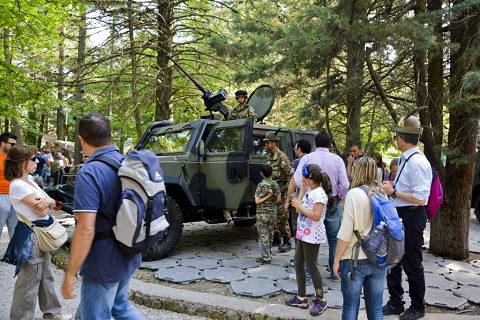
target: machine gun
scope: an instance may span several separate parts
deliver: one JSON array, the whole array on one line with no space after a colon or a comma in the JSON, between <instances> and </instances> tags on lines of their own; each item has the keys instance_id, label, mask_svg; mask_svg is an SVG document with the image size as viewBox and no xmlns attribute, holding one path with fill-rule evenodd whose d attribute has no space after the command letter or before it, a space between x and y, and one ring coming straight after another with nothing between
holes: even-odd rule
<instances>
[{"instance_id":1,"label":"machine gun","mask_svg":"<svg viewBox=\"0 0 480 320\"><path fill-rule=\"evenodd\" d=\"M214 92L207 90L202 86L181 67L173 58L168 55L167 54L167 58L173 62L175 66L179 68L183 74L189 78L202 93L202 98L207 111L214 112L220 112L225 118L228 118L228 111L226 107L221 103L227 99L227 91L223 88Z\"/></svg>"}]
</instances>

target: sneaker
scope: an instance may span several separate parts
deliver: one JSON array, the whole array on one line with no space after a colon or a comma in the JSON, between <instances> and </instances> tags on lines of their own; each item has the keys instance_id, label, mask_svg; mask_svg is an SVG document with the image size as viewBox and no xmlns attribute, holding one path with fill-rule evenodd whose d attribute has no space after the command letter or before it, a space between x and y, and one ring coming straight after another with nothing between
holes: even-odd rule
<instances>
[{"instance_id":1,"label":"sneaker","mask_svg":"<svg viewBox=\"0 0 480 320\"><path fill-rule=\"evenodd\" d=\"M296 282L296 274L289 274L288 277L289 280L293 282Z\"/></svg>"},{"instance_id":2,"label":"sneaker","mask_svg":"<svg viewBox=\"0 0 480 320\"><path fill-rule=\"evenodd\" d=\"M258 258L257 257L256 262L263 264L261 265L266 264L271 264L271 260L265 260L262 258Z\"/></svg>"},{"instance_id":3,"label":"sneaker","mask_svg":"<svg viewBox=\"0 0 480 320\"><path fill-rule=\"evenodd\" d=\"M331 275L328 279L333 282L339 282L341 281L340 277L339 277L335 275Z\"/></svg>"},{"instance_id":4,"label":"sneaker","mask_svg":"<svg viewBox=\"0 0 480 320\"><path fill-rule=\"evenodd\" d=\"M289 306L297 307L303 309L307 309L308 307L308 299L306 298L302 300L297 297L298 296L295 296L288 298L285 300L285 304Z\"/></svg>"},{"instance_id":5,"label":"sneaker","mask_svg":"<svg viewBox=\"0 0 480 320\"><path fill-rule=\"evenodd\" d=\"M399 306L395 306L390 302L392 301L388 301L386 305L383 308L383 315L399 315L403 313L405 309L404 309L403 305Z\"/></svg>"},{"instance_id":6,"label":"sneaker","mask_svg":"<svg viewBox=\"0 0 480 320\"><path fill-rule=\"evenodd\" d=\"M316 298L314 301L314 303L312 309L310 310L310 314L313 316L317 316L323 313L327 308L328 303L327 302L325 298L321 299L320 298Z\"/></svg>"},{"instance_id":7,"label":"sneaker","mask_svg":"<svg viewBox=\"0 0 480 320\"><path fill-rule=\"evenodd\" d=\"M402 320L415 320L421 318L425 316L425 312L423 311L419 311L412 307L408 307L403 314L400 315L399 319Z\"/></svg>"},{"instance_id":8,"label":"sneaker","mask_svg":"<svg viewBox=\"0 0 480 320\"><path fill-rule=\"evenodd\" d=\"M69 320L73 318L71 314L60 314L54 315L48 314L44 314L43 317L43 319L58 320Z\"/></svg>"}]
</instances>

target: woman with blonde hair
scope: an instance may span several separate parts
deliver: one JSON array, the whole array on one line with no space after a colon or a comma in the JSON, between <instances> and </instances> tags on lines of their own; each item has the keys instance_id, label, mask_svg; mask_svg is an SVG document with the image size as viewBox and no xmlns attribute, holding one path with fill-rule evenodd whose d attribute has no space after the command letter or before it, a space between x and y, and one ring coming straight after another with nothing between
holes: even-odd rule
<instances>
[{"instance_id":1,"label":"woman with blonde hair","mask_svg":"<svg viewBox=\"0 0 480 320\"><path fill-rule=\"evenodd\" d=\"M353 248L357 240L354 231L357 231L364 240L373 228L373 214L370 199L372 193L385 195L383 191L379 188L376 180L377 172L377 164L371 157L362 157L357 160L353 168L351 189L346 196L341 227L337 236L337 246L333 270L335 274L341 278L341 289L343 297L342 320L358 319L358 314L361 294L363 288L365 300L365 305L368 319L383 319L383 298L386 276L386 272L369 261L363 250L359 248L358 263L356 267L352 267L353 260L355 253ZM368 190L368 195L364 190Z\"/></svg>"},{"instance_id":2,"label":"woman with blonde hair","mask_svg":"<svg viewBox=\"0 0 480 320\"><path fill-rule=\"evenodd\" d=\"M37 237L30 227L23 220L19 215L19 221L4 257L3 261L16 265L15 276L18 275L15 285L10 313L10 319L14 320L21 319L29 320L34 317L37 298L43 315L43 319L71 319L71 315L61 315L62 307L55 290L54 280L51 268L51 257L50 252L44 252L39 249ZM55 206L55 201L51 198L37 185L29 174L34 172L37 166L36 149L31 146L16 146L9 151L5 163L5 178L11 181L9 192L10 201L17 214L20 214L38 227L46 227L53 223L53 219L48 212Z\"/></svg>"}]
</instances>

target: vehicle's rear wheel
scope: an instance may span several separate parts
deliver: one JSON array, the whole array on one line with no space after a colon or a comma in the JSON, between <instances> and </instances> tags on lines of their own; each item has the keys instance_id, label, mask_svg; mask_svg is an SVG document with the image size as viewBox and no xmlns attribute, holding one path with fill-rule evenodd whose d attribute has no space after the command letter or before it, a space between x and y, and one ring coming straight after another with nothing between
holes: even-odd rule
<instances>
[{"instance_id":1,"label":"vehicle's rear wheel","mask_svg":"<svg viewBox=\"0 0 480 320\"><path fill-rule=\"evenodd\" d=\"M177 244L181 237L183 230L183 215L177 202L171 197L167 196L166 198L167 206L167 210L166 215L169 226L166 233L162 239L154 246L149 249L143 256L143 261L147 261L158 260L162 259L168 256L175 248Z\"/></svg>"}]
</instances>

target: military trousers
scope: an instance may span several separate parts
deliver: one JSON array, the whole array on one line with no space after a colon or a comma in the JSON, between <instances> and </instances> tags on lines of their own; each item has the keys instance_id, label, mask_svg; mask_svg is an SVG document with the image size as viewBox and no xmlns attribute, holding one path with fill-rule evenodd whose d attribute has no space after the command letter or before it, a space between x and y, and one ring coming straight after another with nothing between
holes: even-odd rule
<instances>
[{"instance_id":1,"label":"military trousers","mask_svg":"<svg viewBox=\"0 0 480 320\"><path fill-rule=\"evenodd\" d=\"M256 223L258 234L258 241L261 252L262 258L265 261L270 261L272 257L271 256L271 250L273 238L276 217L275 216L277 212L273 211L269 213L268 212L262 213L257 213L256 217L257 221Z\"/></svg>"},{"instance_id":2,"label":"military trousers","mask_svg":"<svg viewBox=\"0 0 480 320\"><path fill-rule=\"evenodd\" d=\"M284 204L286 200L286 194L287 184L284 182L277 182L279 185L281 193L281 202L277 206L277 217L275 229L275 233L279 233L280 237L290 237L291 235L289 223L289 211L284 209Z\"/></svg>"}]
</instances>

